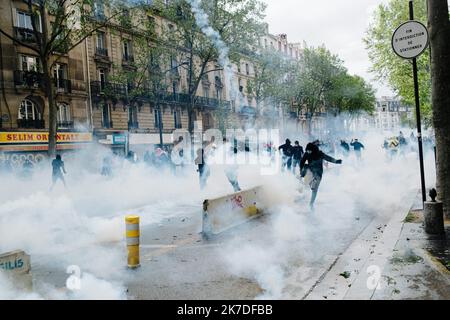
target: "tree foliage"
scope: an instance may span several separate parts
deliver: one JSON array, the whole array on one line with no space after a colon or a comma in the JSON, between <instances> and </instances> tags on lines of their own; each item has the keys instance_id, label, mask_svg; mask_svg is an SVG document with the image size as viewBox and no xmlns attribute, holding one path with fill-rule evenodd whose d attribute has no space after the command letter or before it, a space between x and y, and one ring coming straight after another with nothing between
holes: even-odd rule
<instances>
[{"instance_id":1,"label":"tree foliage","mask_svg":"<svg viewBox=\"0 0 450 320\"><path fill-rule=\"evenodd\" d=\"M409 12L408 1L400 0L390 0L387 6L383 4L379 5L374 15L373 20L366 32L364 40L372 65L371 71L375 74L378 80L387 82L394 91L400 95L404 103L411 105L415 105L414 87L411 61L400 58L394 52L391 45L392 36L396 28L402 23L409 20ZM429 52L427 49L417 60L421 108L426 123L431 124L431 91L430 58ZM414 12L415 20L419 21L427 26L426 5L426 0L416 0L414 3Z\"/></svg>"},{"instance_id":2,"label":"tree foliage","mask_svg":"<svg viewBox=\"0 0 450 320\"><path fill-rule=\"evenodd\" d=\"M262 34L263 26L262 22L265 6L261 1L255 0L180 0L174 5L168 7L164 14L176 25L171 33L173 43L180 48L180 60L188 62L188 93L191 97L192 103L188 108L189 122L189 131L193 132L193 108L198 88L201 82L209 73L224 70L227 87L231 89L231 98L233 99L233 93L237 94L237 90L233 89L232 82L231 62L238 61L241 54L252 50ZM210 68L210 64L215 64L216 68Z\"/></svg>"},{"instance_id":3,"label":"tree foliage","mask_svg":"<svg viewBox=\"0 0 450 320\"><path fill-rule=\"evenodd\" d=\"M15 43L23 46L33 51L39 59L39 71L42 75L42 80L39 84L48 102L49 108L49 133L48 152L51 157L56 151L57 117L56 91L53 79L53 69L62 56L66 54L80 44L87 38L116 18L124 9L123 3L112 0L101 1L97 0L24 0L27 6L27 12L31 18L33 41L26 41L18 35L10 34L5 30L0 29L0 33ZM108 18L104 15L108 12Z\"/></svg>"},{"instance_id":4,"label":"tree foliage","mask_svg":"<svg viewBox=\"0 0 450 320\"><path fill-rule=\"evenodd\" d=\"M262 104L274 106L281 102L289 103L292 96L290 90L291 86L289 85L290 75L295 69L295 65L294 61L275 51L263 48L261 48L249 57L253 64L254 74L248 83L247 91L255 98L258 110Z\"/></svg>"}]
</instances>

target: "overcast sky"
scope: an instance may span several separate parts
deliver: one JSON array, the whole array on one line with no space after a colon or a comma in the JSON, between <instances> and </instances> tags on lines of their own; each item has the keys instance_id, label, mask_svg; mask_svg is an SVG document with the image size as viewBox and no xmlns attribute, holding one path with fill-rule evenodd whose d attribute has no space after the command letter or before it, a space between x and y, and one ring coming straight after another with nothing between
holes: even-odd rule
<instances>
[{"instance_id":1,"label":"overcast sky","mask_svg":"<svg viewBox=\"0 0 450 320\"><path fill-rule=\"evenodd\" d=\"M371 19L373 12L380 3L387 3L387 0L262 0L267 3L266 20L269 24L269 32L273 34L287 33L289 42L305 42L310 46L318 46L323 44L334 53L338 54L351 74L357 74L369 81L373 80L373 75L367 72L371 65L362 40ZM393 94L384 84L372 82L373 86L377 89L377 97Z\"/></svg>"}]
</instances>

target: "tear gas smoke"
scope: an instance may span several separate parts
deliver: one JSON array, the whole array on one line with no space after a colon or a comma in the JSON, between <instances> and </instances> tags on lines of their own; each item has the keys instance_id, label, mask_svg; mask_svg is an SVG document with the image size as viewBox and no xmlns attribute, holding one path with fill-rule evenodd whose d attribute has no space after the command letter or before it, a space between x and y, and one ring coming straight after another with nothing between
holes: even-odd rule
<instances>
[{"instance_id":1,"label":"tear gas smoke","mask_svg":"<svg viewBox=\"0 0 450 320\"><path fill-rule=\"evenodd\" d=\"M305 186L290 174L284 173L275 176L261 177L259 181L269 190L266 198L269 202L269 219L265 223L270 226L269 233L250 243L244 244L240 238L230 240L226 249L218 252L234 274L252 279L258 282L264 291L258 298L265 299L278 299L283 297L283 293L286 288L288 275L296 272L298 261L313 263L319 267L327 254L338 254L344 249L343 245L349 236L348 230L358 230L377 216L389 218L395 210L404 210L405 200L410 206L411 197L417 194L420 184L419 165L414 143L409 142L409 146L392 158L382 149L383 139L399 133L366 130L344 133L340 131L328 132L328 137L333 140L357 138L365 145L361 162L356 158L353 151L349 156L343 156L338 143L334 151L326 151L330 156L343 159L343 165L329 164L325 170L319 190L315 211L311 212L307 206L310 195L309 186ZM426 167L426 179L428 188L435 185L434 156L432 150L427 150L425 159ZM303 146L307 143L306 138L293 130L285 132L285 136L300 141ZM403 133L409 133L411 129L403 129Z\"/></svg>"}]
</instances>

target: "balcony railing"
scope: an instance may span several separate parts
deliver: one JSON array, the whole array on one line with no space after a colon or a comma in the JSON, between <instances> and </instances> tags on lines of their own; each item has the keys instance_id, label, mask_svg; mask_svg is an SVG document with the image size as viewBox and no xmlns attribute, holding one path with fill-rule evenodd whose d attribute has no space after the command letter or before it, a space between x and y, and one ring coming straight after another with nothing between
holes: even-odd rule
<instances>
[{"instance_id":1,"label":"balcony railing","mask_svg":"<svg viewBox=\"0 0 450 320\"><path fill-rule=\"evenodd\" d=\"M128 64L128 63L132 63L134 62L134 58L133 55L129 54L123 54L122 62Z\"/></svg>"},{"instance_id":2,"label":"balcony railing","mask_svg":"<svg viewBox=\"0 0 450 320\"><path fill-rule=\"evenodd\" d=\"M127 86L122 84L115 83L109 82L95 81L91 82L91 94L97 96L97 95L116 96L125 96L127 93Z\"/></svg>"},{"instance_id":3,"label":"balcony railing","mask_svg":"<svg viewBox=\"0 0 450 320\"><path fill-rule=\"evenodd\" d=\"M35 43L37 42L35 34L33 30L31 29L19 27L14 27L14 30L16 38L18 38L20 41L28 43Z\"/></svg>"},{"instance_id":4,"label":"balcony railing","mask_svg":"<svg viewBox=\"0 0 450 320\"><path fill-rule=\"evenodd\" d=\"M17 119L17 124L19 128L36 129L45 129L45 121L43 120L22 119L21 119Z\"/></svg>"},{"instance_id":5,"label":"balcony railing","mask_svg":"<svg viewBox=\"0 0 450 320\"><path fill-rule=\"evenodd\" d=\"M108 50L106 48L96 47L96 55L98 55L104 57L108 57Z\"/></svg>"},{"instance_id":6,"label":"balcony railing","mask_svg":"<svg viewBox=\"0 0 450 320\"><path fill-rule=\"evenodd\" d=\"M71 85L71 81L66 79L54 79L54 83L56 88L58 92L71 93L72 91Z\"/></svg>"},{"instance_id":7,"label":"balcony railing","mask_svg":"<svg viewBox=\"0 0 450 320\"><path fill-rule=\"evenodd\" d=\"M57 123L58 129L72 129L74 126L74 122L72 121L58 121Z\"/></svg>"},{"instance_id":8,"label":"balcony railing","mask_svg":"<svg viewBox=\"0 0 450 320\"><path fill-rule=\"evenodd\" d=\"M42 83L43 74L37 72L31 71L27 71L15 70L14 73L14 82L16 86L22 86L33 87L38 88Z\"/></svg>"},{"instance_id":9,"label":"balcony railing","mask_svg":"<svg viewBox=\"0 0 450 320\"><path fill-rule=\"evenodd\" d=\"M38 88L42 85L43 81L43 74L38 72L33 71L29 71L15 70L14 73L14 82L16 86L25 86L29 88ZM55 85L57 92L71 93L72 91L71 85L71 81L66 79L53 79L53 84Z\"/></svg>"},{"instance_id":10,"label":"balcony railing","mask_svg":"<svg viewBox=\"0 0 450 320\"><path fill-rule=\"evenodd\" d=\"M131 84L124 84L109 82L92 81L91 84L91 93L93 96L122 97L130 95L135 87ZM164 92L156 95L148 88L136 98L147 101L162 103L168 103L189 104L191 103L191 99L190 95L183 93L175 93ZM227 108L231 108L231 103L228 101L197 96L195 99L195 105L210 108L218 108L221 106Z\"/></svg>"}]
</instances>

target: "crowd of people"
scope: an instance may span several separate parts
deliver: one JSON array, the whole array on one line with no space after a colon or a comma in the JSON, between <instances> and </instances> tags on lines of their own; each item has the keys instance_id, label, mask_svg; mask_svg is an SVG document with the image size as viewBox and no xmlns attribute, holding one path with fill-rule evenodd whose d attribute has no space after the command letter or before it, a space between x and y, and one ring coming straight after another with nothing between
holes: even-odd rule
<instances>
[{"instance_id":1,"label":"crowd of people","mask_svg":"<svg viewBox=\"0 0 450 320\"><path fill-rule=\"evenodd\" d=\"M382 147L385 150L387 158L391 160L399 156L404 156L410 152L418 153L418 140L413 131L412 131L407 139L401 130L398 135L385 138ZM424 136L422 139L423 150L425 154L426 153L434 149L435 144L434 139L430 136Z\"/></svg>"},{"instance_id":2,"label":"crowd of people","mask_svg":"<svg viewBox=\"0 0 450 320\"><path fill-rule=\"evenodd\" d=\"M348 143L346 139L335 140L329 138L324 141L316 140L306 144L305 149L297 139L292 145L291 139L286 139L284 144L277 147L270 141L263 145L263 150L273 160L278 150L281 160L281 173L291 173L310 187L311 191L310 206L313 210L325 167L329 163L341 164L343 160L334 158L335 155L340 155L344 158L348 158L353 153L355 158L358 162L362 160L365 147L363 143L356 138L352 139ZM153 150L145 152L142 159L145 164L161 171L167 170L176 175L184 171L189 163L188 159L194 160L201 190L205 189L211 173L211 169L208 160L214 157L218 148L213 137L203 142L201 146L195 151L194 158L185 148L183 137L179 137L173 144L170 149L166 146L156 146ZM221 147L225 152L228 161L224 165L224 174L234 192L240 192L241 188L238 179L239 164L236 160L239 152L250 152L250 146L247 140L243 146L238 143L236 139L229 141L224 137ZM408 150L414 150L417 146L417 139L412 131L408 139L400 130L399 135L385 139L382 146L391 158ZM115 154L104 157L99 171L102 176L113 177L117 161L125 160L132 164L140 162L135 152L129 151L123 156ZM55 184L59 181L65 186L67 185L63 175L67 174L62 157L58 153L51 163L52 171L52 182L50 190L54 188ZM22 176L31 177L33 170L33 163L27 159L23 163ZM4 161L0 169L8 171L8 164ZM433 141L424 139L424 146L432 145Z\"/></svg>"}]
</instances>

